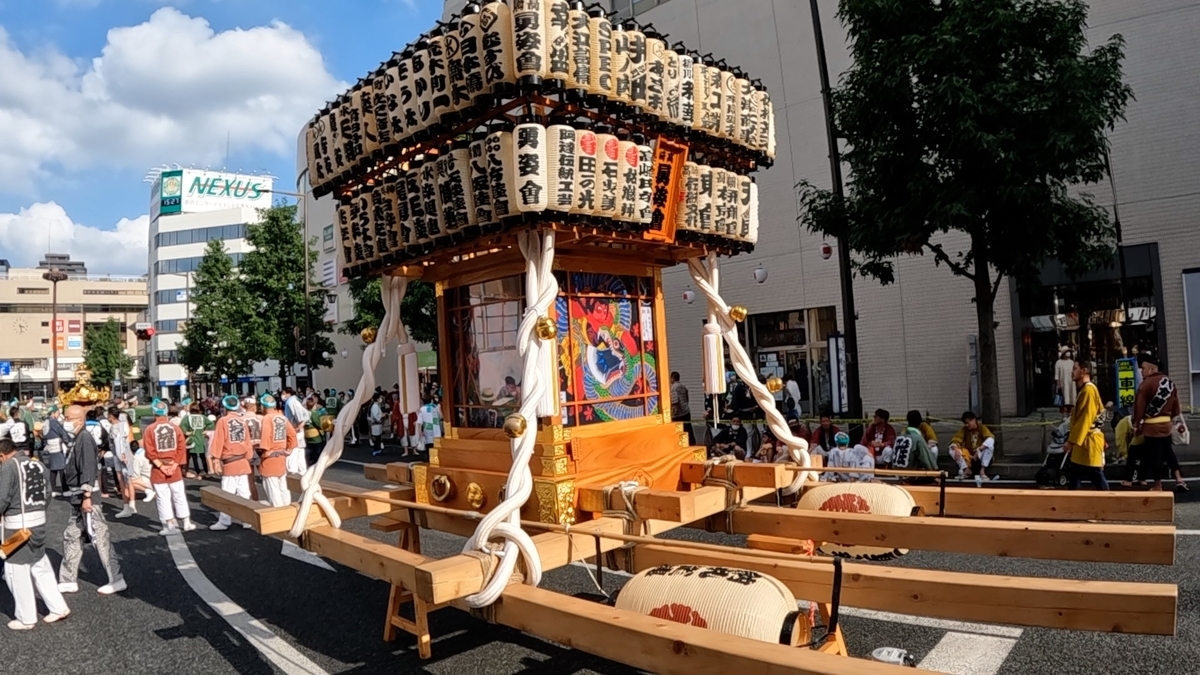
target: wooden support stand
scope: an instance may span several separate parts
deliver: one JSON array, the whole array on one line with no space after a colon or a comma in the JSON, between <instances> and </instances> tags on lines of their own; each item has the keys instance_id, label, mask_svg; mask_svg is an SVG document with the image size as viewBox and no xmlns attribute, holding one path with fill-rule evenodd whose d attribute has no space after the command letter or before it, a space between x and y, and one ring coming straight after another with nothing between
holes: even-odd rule
<instances>
[{"instance_id":1,"label":"wooden support stand","mask_svg":"<svg viewBox=\"0 0 1200 675\"><path fill-rule=\"evenodd\" d=\"M436 608L400 584L394 583L391 586L383 639L386 643L396 640L398 628L416 637L418 652L421 659L431 659L431 638L428 619L429 613ZM399 536L397 544L399 548L419 555L421 553L419 528L412 523L381 517L378 521L389 520L398 526ZM410 620L404 617L401 612L405 604L411 604L414 618ZM379 529L372 523L373 529Z\"/></svg>"}]
</instances>

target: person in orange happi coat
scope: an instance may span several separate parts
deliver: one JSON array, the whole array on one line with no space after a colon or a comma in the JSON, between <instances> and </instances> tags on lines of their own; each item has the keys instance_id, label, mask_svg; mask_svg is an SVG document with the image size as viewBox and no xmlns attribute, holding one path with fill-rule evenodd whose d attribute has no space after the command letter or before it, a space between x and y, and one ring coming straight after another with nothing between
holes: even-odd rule
<instances>
[{"instance_id":1,"label":"person in orange happi coat","mask_svg":"<svg viewBox=\"0 0 1200 675\"><path fill-rule=\"evenodd\" d=\"M187 462L186 440L180 428L168 418L169 407L165 402L155 401L150 407L156 419L143 432L144 455L151 465L150 481L153 486L158 513L162 528L159 534L166 535L197 529L190 519L190 511L185 492L184 473Z\"/></svg>"},{"instance_id":2,"label":"person in orange happi coat","mask_svg":"<svg viewBox=\"0 0 1200 675\"><path fill-rule=\"evenodd\" d=\"M214 463L214 472L221 476L221 489L226 492L250 500L249 478L252 472L250 460L253 450L247 421L240 409L240 402L237 396L228 395L222 398L222 406L225 411L223 416L216 421L209 451ZM220 531L227 530L232 523L231 517L225 513L221 513L217 522L210 526L210 530ZM243 523L243 527L250 528L250 523Z\"/></svg>"},{"instance_id":3,"label":"person in orange happi coat","mask_svg":"<svg viewBox=\"0 0 1200 675\"><path fill-rule=\"evenodd\" d=\"M287 461L290 449L296 447L296 432L283 413L279 411L276 399L268 393L261 396L260 402L264 410L262 418L260 449L261 453L260 468L267 499L272 507L287 506L291 501L291 496L287 486Z\"/></svg>"}]
</instances>

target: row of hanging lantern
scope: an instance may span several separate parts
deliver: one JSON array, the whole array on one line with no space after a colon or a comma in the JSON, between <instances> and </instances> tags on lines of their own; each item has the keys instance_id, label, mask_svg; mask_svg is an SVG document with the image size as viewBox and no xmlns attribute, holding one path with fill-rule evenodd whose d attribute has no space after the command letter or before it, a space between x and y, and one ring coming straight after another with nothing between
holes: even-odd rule
<instances>
[{"instance_id":1,"label":"row of hanging lantern","mask_svg":"<svg viewBox=\"0 0 1200 675\"><path fill-rule=\"evenodd\" d=\"M384 266L422 257L450 246L519 225L558 222L629 233L647 231L652 221L653 161L655 142L589 120L552 117L547 127L538 115L526 114L516 123L496 121L453 139L437 150L426 153L339 198L337 216L343 258L352 277ZM676 237L735 249L751 246L758 238L757 186L750 177L688 160L683 167L683 195L675 212Z\"/></svg>"},{"instance_id":2,"label":"row of hanging lantern","mask_svg":"<svg viewBox=\"0 0 1200 675\"><path fill-rule=\"evenodd\" d=\"M371 169L383 160L439 138L515 98L539 95L584 108L648 135L662 133L709 148L713 163L730 166L724 155L750 165L769 165L774 156L774 115L770 96L759 80L751 80L739 69L676 44L670 46L666 36L633 20L615 24L600 6L565 0L498 0L482 5L471 3L457 16L418 39L317 114L307 129L309 181L318 197Z\"/></svg>"}]
</instances>

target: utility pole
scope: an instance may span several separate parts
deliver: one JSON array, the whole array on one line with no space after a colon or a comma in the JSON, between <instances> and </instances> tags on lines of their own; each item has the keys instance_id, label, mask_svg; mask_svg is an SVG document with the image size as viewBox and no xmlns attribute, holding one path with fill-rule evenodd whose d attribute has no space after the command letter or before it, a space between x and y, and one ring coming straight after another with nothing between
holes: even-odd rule
<instances>
[{"instance_id":1,"label":"utility pole","mask_svg":"<svg viewBox=\"0 0 1200 675\"><path fill-rule=\"evenodd\" d=\"M308 245L308 206L306 194L272 189L265 192L293 197L299 200L299 205L302 211L301 223L302 227L302 242L304 254L304 314L305 318L304 337L304 348L301 350L309 380L307 384L315 389L315 380L312 363L311 314L311 272L310 253Z\"/></svg>"},{"instance_id":2,"label":"utility pole","mask_svg":"<svg viewBox=\"0 0 1200 675\"><path fill-rule=\"evenodd\" d=\"M58 335L57 312L58 307L57 300L57 284L68 279L68 275L56 268L53 268L43 274L43 279L52 282L52 338L51 342L52 352L52 379L53 387L52 396L57 397L60 391L58 363L58 346L57 339Z\"/></svg>"},{"instance_id":3,"label":"utility pole","mask_svg":"<svg viewBox=\"0 0 1200 675\"><path fill-rule=\"evenodd\" d=\"M863 411L860 387L856 314L850 253L847 236L837 237L839 274L844 327L842 331L845 343L848 416L853 419L862 419ZM840 154L831 98L830 78L817 0L810 0L810 4L826 125L828 148L831 169L832 189L839 202L844 202L845 197L842 175Z\"/></svg>"}]
</instances>

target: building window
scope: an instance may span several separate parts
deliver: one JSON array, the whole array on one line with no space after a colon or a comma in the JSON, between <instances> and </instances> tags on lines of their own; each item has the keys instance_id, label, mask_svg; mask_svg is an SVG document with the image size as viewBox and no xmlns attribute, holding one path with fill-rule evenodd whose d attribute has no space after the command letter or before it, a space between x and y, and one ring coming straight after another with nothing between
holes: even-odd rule
<instances>
[{"instance_id":1,"label":"building window","mask_svg":"<svg viewBox=\"0 0 1200 675\"><path fill-rule=\"evenodd\" d=\"M322 235L323 243L323 250L326 252L332 252L336 250L336 246L334 230L334 226L332 224L324 226Z\"/></svg>"},{"instance_id":2,"label":"building window","mask_svg":"<svg viewBox=\"0 0 1200 675\"><path fill-rule=\"evenodd\" d=\"M761 377L790 376L796 381L800 394L795 403L803 414L814 415L828 407L831 401L829 363L827 339L836 329L836 309L831 306L812 309L801 309L754 315L748 321L749 350L755 362L756 370ZM781 392L776 398L782 402L784 396Z\"/></svg>"},{"instance_id":3,"label":"building window","mask_svg":"<svg viewBox=\"0 0 1200 675\"><path fill-rule=\"evenodd\" d=\"M50 324L49 321L42 321L41 323L41 327L49 327Z\"/></svg>"},{"instance_id":4,"label":"building window","mask_svg":"<svg viewBox=\"0 0 1200 675\"><path fill-rule=\"evenodd\" d=\"M154 298L156 305L179 303L187 302L188 298L188 289L170 289L168 290L161 290L156 292Z\"/></svg>"},{"instance_id":5,"label":"building window","mask_svg":"<svg viewBox=\"0 0 1200 675\"><path fill-rule=\"evenodd\" d=\"M248 224L227 225L168 232L161 232L155 236L155 247L182 245L196 243L205 243L213 239L226 240L232 240L245 238L248 230Z\"/></svg>"},{"instance_id":6,"label":"building window","mask_svg":"<svg viewBox=\"0 0 1200 675\"><path fill-rule=\"evenodd\" d=\"M57 307L59 314L99 313L119 314L124 313L136 313L144 311L148 306L144 303L139 305L77 304L66 304L60 303ZM53 310L53 306L49 304L26 305L4 304L0 306L0 313L27 313L50 314Z\"/></svg>"},{"instance_id":7,"label":"building window","mask_svg":"<svg viewBox=\"0 0 1200 675\"><path fill-rule=\"evenodd\" d=\"M84 289L82 292L83 295L144 295L146 291L138 290L128 290L106 289Z\"/></svg>"},{"instance_id":8,"label":"building window","mask_svg":"<svg viewBox=\"0 0 1200 675\"><path fill-rule=\"evenodd\" d=\"M196 257L167 260L163 260L155 263L155 275L170 274L184 274L196 271L203 257L198 256ZM243 256L243 253L232 253L228 255L235 267L239 266Z\"/></svg>"},{"instance_id":9,"label":"building window","mask_svg":"<svg viewBox=\"0 0 1200 675\"><path fill-rule=\"evenodd\" d=\"M179 363L177 350L167 350L163 351L155 351L156 362L161 365L166 364L175 364Z\"/></svg>"},{"instance_id":10,"label":"building window","mask_svg":"<svg viewBox=\"0 0 1200 675\"><path fill-rule=\"evenodd\" d=\"M17 290L18 294L41 295L46 295L50 294L50 288L19 287Z\"/></svg>"},{"instance_id":11,"label":"building window","mask_svg":"<svg viewBox=\"0 0 1200 675\"><path fill-rule=\"evenodd\" d=\"M186 328L186 320L163 320L155 322L155 327L156 333L182 333Z\"/></svg>"},{"instance_id":12,"label":"building window","mask_svg":"<svg viewBox=\"0 0 1200 675\"><path fill-rule=\"evenodd\" d=\"M42 338L41 340L41 344L49 344L49 338Z\"/></svg>"}]
</instances>

